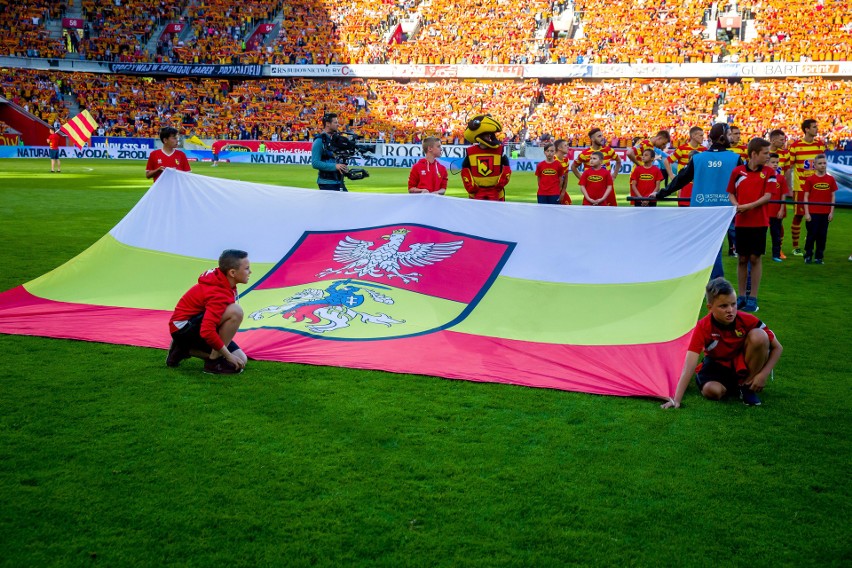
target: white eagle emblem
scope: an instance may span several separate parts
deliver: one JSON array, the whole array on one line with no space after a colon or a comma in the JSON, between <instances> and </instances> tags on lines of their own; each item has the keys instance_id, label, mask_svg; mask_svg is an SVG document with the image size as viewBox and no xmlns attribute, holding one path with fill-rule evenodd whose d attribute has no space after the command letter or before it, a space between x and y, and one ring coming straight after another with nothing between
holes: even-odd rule
<instances>
[{"instance_id":1,"label":"white eagle emblem","mask_svg":"<svg viewBox=\"0 0 852 568\"><path fill-rule=\"evenodd\" d=\"M415 272L400 274L401 266L415 267L431 265L451 257L463 244L463 240L444 243L414 243L405 251L399 251L406 236L410 231L404 228L395 230L389 235L381 236L389 241L372 250L373 242L355 239L348 235L338 243L333 256L334 261L346 265L338 269L328 268L317 274L318 277L342 273L348 275L369 276L379 278L385 276L389 279L397 276L405 283L412 281L418 282L422 274Z\"/></svg>"}]
</instances>

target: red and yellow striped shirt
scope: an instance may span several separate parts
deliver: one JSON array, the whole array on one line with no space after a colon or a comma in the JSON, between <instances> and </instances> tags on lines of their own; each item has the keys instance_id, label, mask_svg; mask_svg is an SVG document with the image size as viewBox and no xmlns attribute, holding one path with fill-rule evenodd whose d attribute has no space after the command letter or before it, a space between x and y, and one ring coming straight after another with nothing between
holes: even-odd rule
<instances>
[{"instance_id":1,"label":"red and yellow striped shirt","mask_svg":"<svg viewBox=\"0 0 852 568\"><path fill-rule=\"evenodd\" d=\"M741 144L736 146L731 146L730 150L737 154L741 158L744 163L748 161L747 149L747 145Z\"/></svg>"},{"instance_id":2,"label":"red and yellow striped shirt","mask_svg":"<svg viewBox=\"0 0 852 568\"><path fill-rule=\"evenodd\" d=\"M825 144L816 138L812 143L808 143L803 140L798 140L792 143L789 148L790 166L794 167L794 191L802 191L804 182L807 178L814 174L813 163L814 159L817 155L825 153L826 149Z\"/></svg>"},{"instance_id":3,"label":"red and yellow striped shirt","mask_svg":"<svg viewBox=\"0 0 852 568\"><path fill-rule=\"evenodd\" d=\"M575 163L581 165L585 168L587 166L592 154L597 151L599 151L604 155L602 165L606 170L611 170L611 164L616 158L616 154L611 146L607 145L600 148L600 150L594 150L590 147L585 149L579 153L575 159Z\"/></svg>"},{"instance_id":4,"label":"red and yellow striped shirt","mask_svg":"<svg viewBox=\"0 0 852 568\"><path fill-rule=\"evenodd\" d=\"M635 151L637 160L642 161L642 153L647 149L655 150L654 146L649 139L643 139L633 146Z\"/></svg>"},{"instance_id":5,"label":"red and yellow striped shirt","mask_svg":"<svg viewBox=\"0 0 852 568\"><path fill-rule=\"evenodd\" d=\"M779 167L783 173L787 172L791 166L791 158L790 154L789 149L785 148L774 150L770 149L770 153L778 154L779 158Z\"/></svg>"},{"instance_id":6,"label":"red and yellow striped shirt","mask_svg":"<svg viewBox=\"0 0 852 568\"><path fill-rule=\"evenodd\" d=\"M679 169L687 165L693 152L697 152L698 153L703 152L707 149L700 145L696 149L688 143L678 146L675 150L669 157L668 160L670 164L677 164Z\"/></svg>"}]
</instances>

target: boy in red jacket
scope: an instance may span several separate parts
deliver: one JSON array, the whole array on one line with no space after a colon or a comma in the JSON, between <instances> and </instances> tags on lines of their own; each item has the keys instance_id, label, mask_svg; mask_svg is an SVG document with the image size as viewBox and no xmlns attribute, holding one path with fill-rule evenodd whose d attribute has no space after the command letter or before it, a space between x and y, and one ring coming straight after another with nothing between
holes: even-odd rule
<instances>
[{"instance_id":1,"label":"boy in red jacket","mask_svg":"<svg viewBox=\"0 0 852 568\"><path fill-rule=\"evenodd\" d=\"M447 170L438 160L441 154L441 141L436 137L428 137L423 140L423 150L424 158L418 161L412 168L409 176L408 189L409 193L434 193L440 195L444 195L446 191L448 182Z\"/></svg>"},{"instance_id":2,"label":"boy in red jacket","mask_svg":"<svg viewBox=\"0 0 852 568\"><path fill-rule=\"evenodd\" d=\"M183 359L195 356L205 360L204 372L212 374L235 374L243 371L248 357L233 340L243 319L243 311L238 302L237 284L247 284L251 273L248 254L244 251L230 249L223 251L219 259L219 267L205 272L198 278L198 282L181 297L169 321L169 328L173 340L165 363L170 367L177 367Z\"/></svg>"}]
</instances>

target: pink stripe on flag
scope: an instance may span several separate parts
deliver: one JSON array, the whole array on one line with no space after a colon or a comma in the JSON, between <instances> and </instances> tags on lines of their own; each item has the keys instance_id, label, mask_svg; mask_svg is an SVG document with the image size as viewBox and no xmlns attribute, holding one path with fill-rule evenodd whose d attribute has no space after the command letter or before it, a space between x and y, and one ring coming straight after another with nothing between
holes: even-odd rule
<instances>
[{"instance_id":1,"label":"pink stripe on flag","mask_svg":"<svg viewBox=\"0 0 852 568\"><path fill-rule=\"evenodd\" d=\"M239 333L236 340L252 359L378 370L408 374L419 374L458 379L622 396L669 397L673 395L692 332L666 343L604 346L556 345L486 337L446 331L402 339L371 341L338 341L322 340L276 330L258 329ZM167 349L170 341L167 329L169 311L121 308L57 302L32 296L21 286L0 295L0 333L44 336Z\"/></svg>"},{"instance_id":2,"label":"pink stripe on flag","mask_svg":"<svg viewBox=\"0 0 852 568\"><path fill-rule=\"evenodd\" d=\"M165 311L112 307L60 302L40 298L29 293L22 285L0 294L0 333L71 339L148 347L167 348L170 340L168 334L168 322L171 312Z\"/></svg>"}]
</instances>

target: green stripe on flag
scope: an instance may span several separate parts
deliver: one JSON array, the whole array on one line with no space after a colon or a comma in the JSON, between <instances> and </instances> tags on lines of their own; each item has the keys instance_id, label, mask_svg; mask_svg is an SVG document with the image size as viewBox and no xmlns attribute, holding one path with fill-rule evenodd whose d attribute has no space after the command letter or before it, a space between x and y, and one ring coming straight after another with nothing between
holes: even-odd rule
<instances>
[{"instance_id":1,"label":"green stripe on flag","mask_svg":"<svg viewBox=\"0 0 852 568\"><path fill-rule=\"evenodd\" d=\"M107 306L165 310L171 311L182 294L196 282L200 274L217 265L217 259L202 259L137 248L120 243L108 234L79 255L56 269L24 285L25 289L33 295L56 301ZM272 264L252 264L252 280L256 281L272 268Z\"/></svg>"},{"instance_id":2,"label":"green stripe on flag","mask_svg":"<svg viewBox=\"0 0 852 568\"><path fill-rule=\"evenodd\" d=\"M709 268L696 273L671 280L646 283L616 284L559 284L504 277L499 278L470 316L451 330L465 333L535 342L582 345L617 345L654 343L668 341L682 336L693 328L703 296L696 296L696 290L701 290L709 278ZM674 317L661 317L660 313L675 313Z\"/></svg>"},{"instance_id":3,"label":"green stripe on flag","mask_svg":"<svg viewBox=\"0 0 852 568\"><path fill-rule=\"evenodd\" d=\"M696 297L696 290L701 290L709 275L709 268L677 279L645 283L619 284L560 284L498 276L485 296L465 319L449 329L462 333L542 343L584 345L621 345L665 342L682 336L694 327L702 297ZM216 265L216 260L189 257L128 246L107 235L68 263L24 285L31 294L50 300L84 304L172 311L179 298L197 279L202 272ZM446 325L466 309L463 305L396 289L388 293L396 299L393 305L378 304L367 298L360 310L373 314L384 313L405 324L367 326L334 333L344 337L360 338L415 334ZM269 290L267 295L250 293L241 300L247 316L254 311L283 301L287 293L299 291L295 289ZM274 267L272 263L253 263L251 281L255 283ZM263 322L245 321L243 329L262 326L297 328L292 323L282 325L265 318ZM329 282L314 282L296 288L322 287ZM661 317L660 313L675 313L673 317Z\"/></svg>"}]
</instances>

